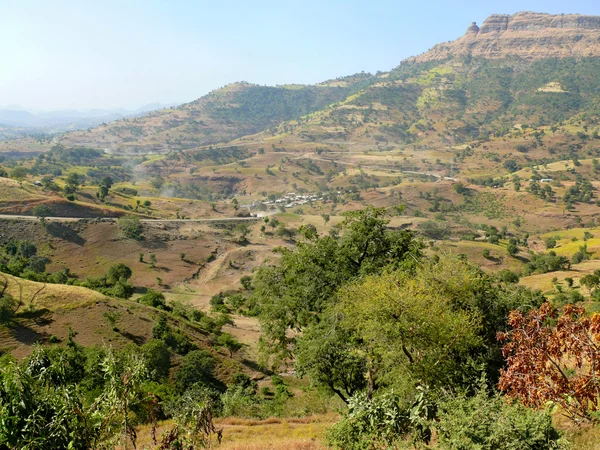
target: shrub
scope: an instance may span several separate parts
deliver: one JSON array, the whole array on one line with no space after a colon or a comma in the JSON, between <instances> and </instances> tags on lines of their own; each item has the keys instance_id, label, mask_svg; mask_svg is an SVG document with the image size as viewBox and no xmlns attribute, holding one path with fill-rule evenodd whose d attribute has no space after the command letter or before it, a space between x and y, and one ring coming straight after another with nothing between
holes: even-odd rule
<instances>
[{"instance_id":1,"label":"shrub","mask_svg":"<svg viewBox=\"0 0 600 450\"><path fill-rule=\"evenodd\" d=\"M527 263L526 270L530 273L546 273L556 271L565 270L570 268L570 262L566 257L558 256L555 253L551 252L548 254L533 255L529 263Z\"/></svg>"},{"instance_id":2,"label":"shrub","mask_svg":"<svg viewBox=\"0 0 600 450\"><path fill-rule=\"evenodd\" d=\"M392 393L387 393L369 400L364 393L351 398L348 405L348 411L339 422L332 426L327 436L328 443L336 449L351 450L367 450L383 448L396 448L393 444L405 438L409 433L414 432L416 439L426 441L430 439L429 425L428 420L433 419L434 407L421 390L413 404L402 402L398 396Z\"/></svg>"},{"instance_id":3,"label":"shrub","mask_svg":"<svg viewBox=\"0 0 600 450\"><path fill-rule=\"evenodd\" d=\"M245 275L241 278L240 279L240 283L244 289L246 289L248 292L252 287L252 277L248 276L249 275Z\"/></svg>"},{"instance_id":4,"label":"shrub","mask_svg":"<svg viewBox=\"0 0 600 450\"><path fill-rule=\"evenodd\" d=\"M186 354L196 348L197 348L190 340L187 335L186 335L178 329L173 329L168 325L167 318L164 314L160 314L152 330L152 335L154 339L158 339L163 341L176 352L182 354Z\"/></svg>"},{"instance_id":5,"label":"shrub","mask_svg":"<svg viewBox=\"0 0 600 450\"><path fill-rule=\"evenodd\" d=\"M144 357L147 364L148 371L151 379L158 382L168 377L171 364L171 355L168 347L162 340L152 339L140 347L139 350Z\"/></svg>"},{"instance_id":6,"label":"shrub","mask_svg":"<svg viewBox=\"0 0 600 450\"><path fill-rule=\"evenodd\" d=\"M590 259L590 255L587 251L587 245L583 245L585 246L580 247L579 251L574 254L571 260L572 264L578 264L582 262L583 261L588 260Z\"/></svg>"},{"instance_id":7,"label":"shrub","mask_svg":"<svg viewBox=\"0 0 600 450\"><path fill-rule=\"evenodd\" d=\"M155 291L151 289L147 289L149 290L139 298L138 302L149 306L165 310L169 308L167 308L164 295L160 292Z\"/></svg>"},{"instance_id":8,"label":"shrub","mask_svg":"<svg viewBox=\"0 0 600 450\"><path fill-rule=\"evenodd\" d=\"M105 292L108 295L112 295L116 297L126 299L130 298L133 294L134 290L134 286L125 280L120 280L110 289Z\"/></svg>"},{"instance_id":9,"label":"shrub","mask_svg":"<svg viewBox=\"0 0 600 450\"><path fill-rule=\"evenodd\" d=\"M216 295L215 295L210 299L210 303L211 307L214 311L224 313L228 313L229 311L226 305L225 304L223 295L220 293Z\"/></svg>"},{"instance_id":10,"label":"shrub","mask_svg":"<svg viewBox=\"0 0 600 450\"><path fill-rule=\"evenodd\" d=\"M132 215L127 215L118 219L117 223L119 228L124 236L128 238L135 239L140 239L142 236L143 229L142 225L138 216Z\"/></svg>"},{"instance_id":11,"label":"shrub","mask_svg":"<svg viewBox=\"0 0 600 450\"><path fill-rule=\"evenodd\" d=\"M545 242L546 248L549 249L555 248L557 243L557 239L554 237L550 237L545 240Z\"/></svg>"},{"instance_id":12,"label":"shrub","mask_svg":"<svg viewBox=\"0 0 600 450\"><path fill-rule=\"evenodd\" d=\"M514 284L518 283L520 279L519 275L513 272L508 269L502 269L502 270L498 272L496 276L500 281L508 283L512 283Z\"/></svg>"},{"instance_id":13,"label":"shrub","mask_svg":"<svg viewBox=\"0 0 600 450\"><path fill-rule=\"evenodd\" d=\"M429 220L420 224L418 228L423 235L427 237L432 239L441 240L445 239L450 236L450 231L447 224L443 222L437 221Z\"/></svg>"},{"instance_id":14,"label":"shrub","mask_svg":"<svg viewBox=\"0 0 600 450\"><path fill-rule=\"evenodd\" d=\"M518 449L538 450L564 448L561 441L559 432L554 428L550 414L544 411L534 411L523 406L519 403L507 403L505 399L498 394L490 395L484 390L480 390L476 396L469 398L463 395L456 396L439 403L438 422L433 424L438 432L438 443L442 448L449 449L507 450Z\"/></svg>"},{"instance_id":15,"label":"shrub","mask_svg":"<svg viewBox=\"0 0 600 450\"><path fill-rule=\"evenodd\" d=\"M214 376L213 372L214 366L214 360L212 356L208 351L202 350L194 350L185 355L182 360L182 365L175 375L175 385L180 392L184 392L195 384L199 383L209 386L213 384L214 380Z\"/></svg>"},{"instance_id":16,"label":"shrub","mask_svg":"<svg viewBox=\"0 0 600 450\"><path fill-rule=\"evenodd\" d=\"M120 281L128 280L132 274L132 270L126 265L122 263L117 263L119 264L112 265L109 269L107 273L107 282L112 285L113 285Z\"/></svg>"}]
</instances>

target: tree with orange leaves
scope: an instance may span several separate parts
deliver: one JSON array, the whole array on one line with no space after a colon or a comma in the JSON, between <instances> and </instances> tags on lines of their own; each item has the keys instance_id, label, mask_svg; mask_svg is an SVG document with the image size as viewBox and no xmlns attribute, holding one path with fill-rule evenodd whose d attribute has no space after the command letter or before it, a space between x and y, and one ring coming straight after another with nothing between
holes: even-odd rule
<instances>
[{"instance_id":1,"label":"tree with orange leaves","mask_svg":"<svg viewBox=\"0 0 600 450\"><path fill-rule=\"evenodd\" d=\"M513 329L505 333L498 333L498 339L504 343L503 353L508 365L501 373L499 387L510 396L518 398L527 406L538 408L554 403L560 405L563 414L576 421L597 420L599 416L593 413L600 409L600 314L587 315L582 306L566 305L562 315L547 302L538 309L533 309L526 315L517 310L509 314L509 325Z\"/></svg>"}]
</instances>

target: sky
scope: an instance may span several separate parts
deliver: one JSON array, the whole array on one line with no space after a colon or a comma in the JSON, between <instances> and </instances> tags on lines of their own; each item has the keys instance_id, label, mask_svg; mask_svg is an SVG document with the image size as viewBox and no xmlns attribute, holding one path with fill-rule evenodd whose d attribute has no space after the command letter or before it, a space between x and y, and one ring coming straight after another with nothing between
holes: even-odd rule
<instances>
[{"instance_id":1,"label":"sky","mask_svg":"<svg viewBox=\"0 0 600 450\"><path fill-rule=\"evenodd\" d=\"M600 15L600 3L596 0L519 0L428 1L378 0L303 0L299 1L227 0L0 0L0 106L17 105L33 110L136 108L149 103L180 103L193 100L229 83L243 81L264 85L295 83L314 83L362 71L373 73L392 69L403 59L426 51L437 43L457 39L474 20L480 25L489 14L527 11Z\"/></svg>"}]
</instances>

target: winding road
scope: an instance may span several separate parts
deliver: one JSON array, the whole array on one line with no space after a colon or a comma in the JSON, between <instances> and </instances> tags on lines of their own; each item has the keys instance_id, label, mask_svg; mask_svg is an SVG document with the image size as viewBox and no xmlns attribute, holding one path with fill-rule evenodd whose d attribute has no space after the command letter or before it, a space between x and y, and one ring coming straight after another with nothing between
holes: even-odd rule
<instances>
[{"instance_id":1,"label":"winding road","mask_svg":"<svg viewBox=\"0 0 600 450\"><path fill-rule=\"evenodd\" d=\"M193 219L139 219L143 223L159 223L182 222L211 222L234 221L253 221L260 220L264 217L271 214L266 214L259 217L231 217L215 218ZM116 222L119 218L113 218L103 217L99 218L79 217L46 217L45 220L51 222L73 222L82 220L91 221ZM36 216L0 214L0 220L36 221L39 220Z\"/></svg>"}]
</instances>

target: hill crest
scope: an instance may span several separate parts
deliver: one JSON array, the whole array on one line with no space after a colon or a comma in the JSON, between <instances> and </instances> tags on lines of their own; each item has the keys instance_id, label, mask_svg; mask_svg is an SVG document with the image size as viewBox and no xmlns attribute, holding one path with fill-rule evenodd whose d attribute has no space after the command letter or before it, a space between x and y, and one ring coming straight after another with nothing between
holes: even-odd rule
<instances>
[{"instance_id":1,"label":"hill crest","mask_svg":"<svg viewBox=\"0 0 600 450\"><path fill-rule=\"evenodd\" d=\"M600 16L569 14L555 15L531 12L520 12L512 15L496 14L489 16L480 27L474 22L468 27L466 33L455 41L438 44L423 54L409 58L405 61L420 63L446 59L453 56L466 57L482 57L490 59L497 59L509 57L518 57L531 60L545 58L584 57L593 57L600 56Z\"/></svg>"}]
</instances>

